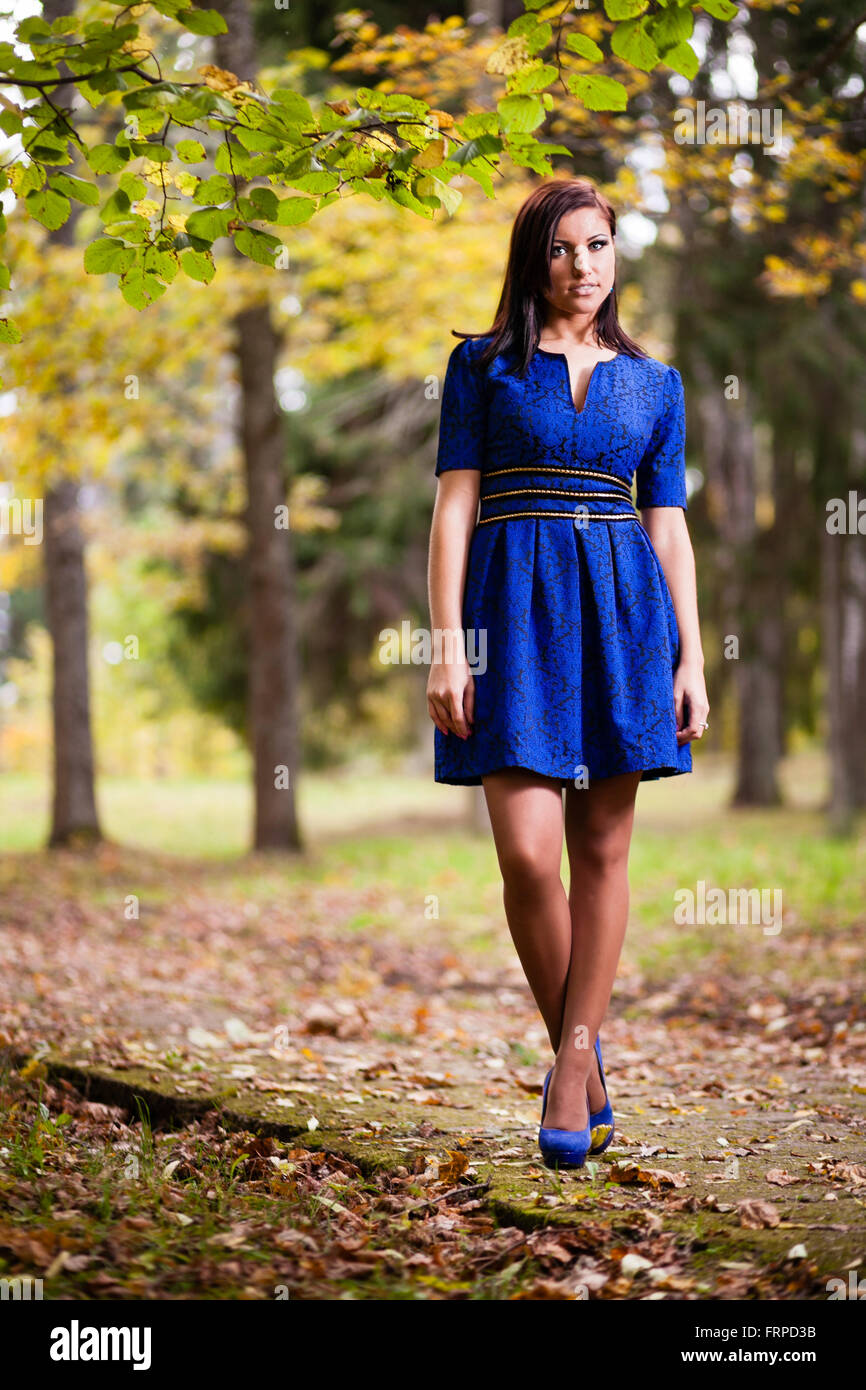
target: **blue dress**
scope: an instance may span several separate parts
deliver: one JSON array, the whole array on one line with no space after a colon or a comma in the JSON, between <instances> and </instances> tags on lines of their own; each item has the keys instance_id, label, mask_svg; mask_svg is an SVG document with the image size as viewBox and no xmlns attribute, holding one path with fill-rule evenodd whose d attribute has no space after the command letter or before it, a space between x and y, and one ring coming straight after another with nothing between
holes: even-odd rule
<instances>
[{"instance_id":1,"label":"blue dress","mask_svg":"<svg viewBox=\"0 0 866 1390\"><path fill-rule=\"evenodd\" d=\"M690 743L677 744L673 679L679 656L679 634L673 603L659 558L631 500L635 474L637 507L687 507L685 480L685 416L682 380L677 370L654 359L621 354L594 367L582 411L573 402L566 356L537 348L522 379L513 358L500 354L484 369L476 360L487 338L461 340L451 353L443 386L436 472L459 468L480 470L480 511L469 545L463 612L468 656L475 684L475 716L468 740L434 729L435 781L460 785L481 784L483 774L510 767L529 769L566 784L591 785L594 779L640 770L645 781L692 771Z\"/></svg>"}]
</instances>

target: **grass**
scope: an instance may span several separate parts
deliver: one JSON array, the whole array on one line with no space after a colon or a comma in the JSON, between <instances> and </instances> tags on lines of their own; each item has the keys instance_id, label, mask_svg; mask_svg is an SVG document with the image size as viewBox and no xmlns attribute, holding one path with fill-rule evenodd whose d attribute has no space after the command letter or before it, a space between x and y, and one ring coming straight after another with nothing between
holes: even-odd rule
<instances>
[{"instance_id":1,"label":"grass","mask_svg":"<svg viewBox=\"0 0 866 1390\"><path fill-rule=\"evenodd\" d=\"M425 776L305 774L297 795L306 848L301 856L249 855L250 789L243 783L191 779L143 783L105 778L98 788L106 835L121 847L127 863L138 847L151 909L177 888L172 878L161 882L154 854L181 869L184 859L214 866L207 876L240 911L252 914L289 892L302 910L304 891L323 885L359 898L359 908L348 924L351 932L383 931L401 938L496 955L506 944L501 881L491 833L468 828L469 789L438 786ZM825 782L823 761L810 752L786 760L781 777L790 801L779 810L733 810L728 805L733 770L724 758L699 755L696 775L650 782L639 789L630 860L631 907L628 946L637 968L658 977L692 967L716 952L752 956L754 947L780 949L799 933L848 933L862 923L862 885L866 877L866 818L860 817L855 834L843 838L830 835L819 805ZM44 779L0 776L0 850L14 853L5 874L39 874L50 789ZM709 888L782 891L783 928L777 937L763 932L760 923L676 922L677 893L696 889L700 880ZM98 899L117 890L70 862L70 886ZM563 880L568 883L567 857L563 852Z\"/></svg>"},{"instance_id":2,"label":"grass","mask_svg":"<svg viewBox=\"0 0 866 1390\"><path fill-rule=\"evenodd\" d=\"M514 1252L488 1216L461 1210L455 1231L425 1229L407 1210L426 1193L416 1170L369 1180L347 1161L324 1166L317 1155L219 1129L218 1117L164 1134L145 1112L103 1118L60 1086L44 1093L37 1076L3 1075L0 1068L0 1187L13 1197L0 1236L0 1272L52 1269L48 1297L273 1298L279 1286L300 1297L419 1299L540 1296L535 1281L558 1278L557 1262L540 1241ZM302 944L326 924L332 948L346 951L346 988L363 975L365 943L426 947L492 972L515 961L502 907L502 888L492 835L472 832L465 818L473 793L414 776L372 775L305 775L298 790L306 847L300 856L249 854L250 789L243 782L103 780L98 791L109 843L94 856L45 852L49 786L40 778L0 777L0 899L43 927L54 907L99 904L110 927L127 893L142 895L142 932L158 941L165 907L215 905L241 955L257 948L257 932L271 905L288 906L286 950L295 930ZM847 838L829 835L822 813L823 764L801 753L782 769L789 800L779 811L730 810L731 767L723 760L701 755L696 776L649 783L639 791L630 862L630 920L620 981L626 1004L693 974L709 981L755 979L760 993L833 975L844 981L859 965L866 822ZM783 889L784 925L778 936L766 936L759 925L675 921L676 894L702 881L709 887ZM683 1213L683 1259L695 1233L709 1245L689 1264L695 1277L731 1253L705 1213ZM474 1015L491 1011L484 992L453 996L471 1038ZM225 982L224 1012L235 1012L231 953L220 946L219 994ZM377 1018L373 1039L417 1048L420 1040ZM597 1253L615 1274L621 1241L613 1229ZM519 1064L540 1072L541 1057L519 1038L511 1047ZM191 1068L165 1039L163 1060L185 1074ZM571 1236L576 1259L587 1234L579 1212ZM361 1272L353 1240L362 1226L368 1268ZM242 1222L237 1244L216 1244ZM278 1245L288 1231L300 1233L297 1244ZM351 1209L348 1217L335 1215L334 1202ZM436 1265L445 1241L446 1267Z\"/></svg>"}]
</instances>

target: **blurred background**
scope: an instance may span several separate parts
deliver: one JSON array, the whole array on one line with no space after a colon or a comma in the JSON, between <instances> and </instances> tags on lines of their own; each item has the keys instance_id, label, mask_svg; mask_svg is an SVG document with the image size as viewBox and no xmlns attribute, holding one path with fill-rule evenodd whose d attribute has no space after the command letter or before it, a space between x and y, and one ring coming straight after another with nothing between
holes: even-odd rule
<instances>
[{"instance_id":1,"label":"blurred background","mask_svg":"<svg viewBox=\"0 0 866 1390\"><path fill-rule=\"evenodd\" d=\"M3 351L0 583L0 847L19 850L98 839L207 856L296 846L327 831L415 814L438 825L484 826L479 792L433 785L425 665L412 654L412 632L427 627L426 564L441 381L455 330L487 329L498 297L512 220L537 175L510 166L495 178L495 199L464 178L460 208L429 221L364 197L343 198L291 234L286 265L277 275L225 256L212 286L192 285L139 313L81 265L81 248L98 232L97 209L86 208L56 233L16 217L11 193L3 194L16 273L12 298L25 341ZM729 25L699 14L693 42L703 61L697 78L630 71L628 113L595 113L558 91L543 134L572 153L554 158L557 173L592 176L617 207L621 322L650 353L678 366L687 387L689 524L695 550L713 727L696 753L694 777L641 789L646 812L789 808L818 816L822 833L851 835L866 795L866 561L862 494L866 464L863 38L855 5L768 3L746 5ZM260 67L337 101L359 83L419 94L447 113L490 96L484 62L520 5L379 5L342 15L335 5L295 5L288 52L284 16L263 4L253 9ZM287 518L275 544L262 545L261 517L245 502L257 470L268 469ZM728 118L727 144L683 138L701 103ZM185 33L164 55L181 72L209 58L211 41ZM14 508L44 498L43 541L14 527ZM736 116L763 109L763 135L751 142L731 136ZM263 463L249 423L263 417L278 446ZM401 663L382 660L387 629L400 633ZM604 13L587 13L587 32L604 32Z\"/></svg>"},{"instance_id":2,"label":"blurred background","mask_svg":"<svg viewBox=\"0 0 866 1390\"><path fill-rule=\"evenodd\" d=\"M213 283L182 282L140 313L123 300L114 276L85 273L82 254L102 234L98 207L83 205L56 231L22 216L10 187L0 192L11 284L3 299L24 337L0 351L0 1166L8 1202L0 1235L0 1273L43 1274L53 1295L80 1297L302 1297L570 1297L573 1265L598 1296L641 1299L649 1286L624 1275L624 1237L656 1280L648 1297L826 1298L828 1275L855 1270L862 1244L864 1045L862 954L866 843L866 107L863 3L772 0L706 0L695 15L696 76L605 59L628 89L627 111L593 112L558 81L542 128L557 176L591 176L616 207L620 322L648 353L680 369L686 389L688 494L711 714L690 774L640 788L630 862L630 924L603 1035L623 1169L614 1196L607 1163L571 1188L534 1165L538 1102L550 1047L507 931L498 866L480 789L436 785L426 695L427 557L442 384L455 330L484 332L496 311L513 217L542 173L504 160L485 191L477 176L435 185L449 203L428 219L383 198L344 195L283 235L277 266L254 264L220 240ZM509 69L503 31L524 12L514 0L366 5L217 0L237 32L211 39L134 7L166 77L256 71L262 84L341 104L361 86L421 97L448 120L494 108ZM610 49L611 20L647 8L638 0L544 7ZM78 111L89 149L119 135L118 105L109 101ZM0 46L24 12L62 18L72 0L23 0L0 15ZM0 88L0 165L20 153L9 93ZM774 920L743 912L741 894L773 902ZM116 5L80 0L77 14L112 21ZM536 1227L576 1199L554 1237ZM359 1261L360 1230L385 1246ZM637 1170L653 1154L676 1174Z\"/></svg>"}]
</instances>

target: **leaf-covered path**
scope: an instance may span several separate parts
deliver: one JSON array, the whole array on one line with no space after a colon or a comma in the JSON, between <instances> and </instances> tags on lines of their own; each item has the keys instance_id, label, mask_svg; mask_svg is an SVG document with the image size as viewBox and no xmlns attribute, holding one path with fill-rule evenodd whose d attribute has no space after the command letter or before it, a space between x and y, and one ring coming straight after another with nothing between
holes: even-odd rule
<instances>
[{"instance_id":1,"label":"leaf-covered path","mask_svg":"<svg viewBox=\"0 0 866 1390\"><path fill-rule=\"evenodd\" d=\"M71 1297L303 1297L820 1299L862 1259L866 1189L866 1045L857 936L847 929L822 933L819 970L814 935L801 929L767 967L767 937L742 940L737 971L719 969L718 952L650 981L627 949L602 1038L617 1135L603 1158L580 1172L555 1175L541 1164L536 1144L541 1082L551 1057L496 903L466 936L423 914L428 892L357 876L338 852L315 872L252 858L234 864L184 863L107 847L89 855L20 856L3 861L0 1003L8 1112L2 1139L0 1256L8 1273L40 1271Z\"/></svg>"}]
</instances>

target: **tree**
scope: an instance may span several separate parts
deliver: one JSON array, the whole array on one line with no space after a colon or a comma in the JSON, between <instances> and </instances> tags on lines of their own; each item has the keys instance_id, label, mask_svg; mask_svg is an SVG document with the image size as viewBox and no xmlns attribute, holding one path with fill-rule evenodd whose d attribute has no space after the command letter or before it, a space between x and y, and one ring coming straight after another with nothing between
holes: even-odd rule
<instances>
[{"instance_id":1,"label":"tree","mask_svg":"<svg viewBox=\"0 0 866 1390\"><path fill-rule=\"evenodd\" d=\"M542 9L537 0L525 0L527 8L508 28L494 70L506 76L506 94L491 108L455 120L418 98L359 87L351 101L321 102L315 111L303 93L285 86L263 93L228 69L206 64L197 83L165 78L150 35L126 9L113 24L98 19L83 25L75 14L27 18L18 24L15 37L39 56L23 58L10 43L0 44L0 85L19 90L19 102L4 100L0 130L21 140L22 149L0 174L0 188L11 187L27 214L54 231L71 216L71 200L96 206L101 192L93 177L118 178L100 210L106 234L86 247L85 266L91 273L116 275L122 295L138 309L164 295L179 273L207 282L214 276L213 245L229 235L240 254L270 267L281 248L279 230L298 225L344 194L363 193L430 218L441 206L452 214L461 199L453 178L468 174L493 197L491 174L503 156L542 175L551 172L549 156L562 150L535 137L554 101L548 88L559 81L592 111L625 110L628 92L619 80L595 69L608 62L648 72L660 64L693 77L699 62L688 41L696 8L730 19L737 10L728 0L704 0L703 6L664 3L650 11L650 0L604 0L610 26L611 60L585 35L567 3ZM60 104L72 87L96 110L122 107L128 124L110 141L88 146L81 110ZM146 8L199 35L226 35L225 15L171 0L149 0ZM136 161L163 172L162 205L151 217L135 208L148 190ZM16 342L16 325L1 319L0 341ZM79 154L87 164L72 175L60 170ZM189 174L188 166L207 165L205 178ZM9 271L3 266L0 287L9 285ZM274 188L296 190L281 199ZM169 197L181 206L169 215Z\"/></svg>"},{"instance_id":2,"label":"tree","mask_svg":"<svg viewBox=\"0 0 866 1390\"><path fill-rule=\"evenodd\" d=\"M628 89L614 77L594 70L606 61L600 45L583 34L568 6L544 8L530 0L487 64L506 78L506 94L491 108L456 117L417 97L359 87L352 97L313 105L289 86L257 92L248 13L240 0L226 0L216 11L185 7L177 0L155 0L143 10L217 40L218 65L204 65L199 83L165 79L152 36L125 10L112 25L97 19L83 25L62 0L55 6L18 24L15 37L37 56L22 58L11 44L0 44L0 83L19 91L18 103L4 98L0 129L22 145L0 174L0 188L11 187L21 213L40 222L58 242L72 240L72 201L95 208L100 197L99 177L110 179L113 187L98 212L106 230L83 253L86 271L115 277L126 302L142 310L163 296L180 272L207 285L216 273L213 245L231 235L235 253L270 269L284 250L282 236L346 193L361 193L429 218L442 208L453 214L462 197L453 180L468 175L493 197L492 173L502 157L541 174L550 172L549 157L568 147L542 144L534 134L554 104L549 88L558 81L591 111L625 110ZM280 502L280 420L271 389L278 345L264 303L246 308L236 321L245 404L243 430L247 467L252 605L251 725L256 756L257 844L285 846L299 842L292 799L277 794L274 769L296 767L294 704L297 679L291 596L291 551L273 523ZM55 640L57 796L52 842L97 834L86 669L86 585L74 480L66 478L49 495L49 608ZM606 0L612 63L649 72L661 63L691 76L698 61L688 42L696 8L641 0ZM80 107L63 105L72 88L96 111L126 116L112 140L92 145ZM21 341L17 324L0 318L0 343ZM737 11L727 0L705 0L704 8L728 18ZM9 271L1 266L0 287L9 288ZM147 197L150 183L160 190L158 203ZM195 165L206 165L204 178L191 173ZM281 199L274 188L295 190Z\"/></svg>"}]
</instances>

